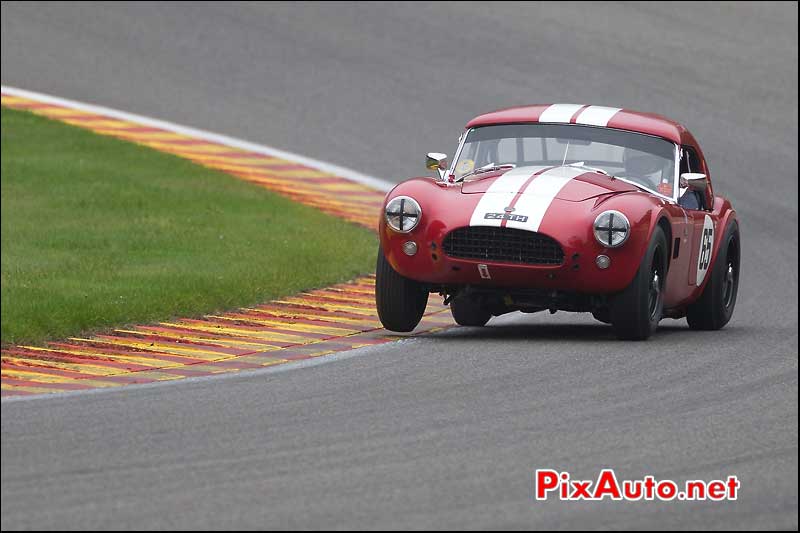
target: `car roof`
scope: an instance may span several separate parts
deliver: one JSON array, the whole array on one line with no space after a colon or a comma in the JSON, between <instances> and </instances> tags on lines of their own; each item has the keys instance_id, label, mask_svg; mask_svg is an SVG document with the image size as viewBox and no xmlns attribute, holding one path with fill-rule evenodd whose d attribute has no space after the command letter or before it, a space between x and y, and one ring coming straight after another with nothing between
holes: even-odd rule
<instances>
[{"instance_id":1,"label":"car roof","mask_svg":"<svg viewBox=\"0 0 800 533\"><path fill-rule=\"evenodd\" d=\"M640 112L627 109L592 105L570 104L540 104L507 108L480 115L469 122L466 127L470 128L498 124L523 123L545 123L582 124L631 131L660 137L679 144L697 145L696 141L689 131L679 123L657 114Z\"/></svg>"}]
</instances>

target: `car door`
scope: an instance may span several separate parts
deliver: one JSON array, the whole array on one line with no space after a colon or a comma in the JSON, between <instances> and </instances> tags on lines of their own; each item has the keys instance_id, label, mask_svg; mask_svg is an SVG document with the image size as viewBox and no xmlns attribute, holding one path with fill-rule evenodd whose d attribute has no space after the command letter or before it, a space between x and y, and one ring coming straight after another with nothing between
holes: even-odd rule
<instances>
[{"instance_id":1,"label":"car door","mask_svg":"<svg viewBox=\"0 0 800 533\"><path fill-rule=\"evenodd\" d=\"M665 210L669 216L672 229L671 255L664 302L666 308L677 307L691 295L693 288L686 283L687 273L690 267L693 252L694 228L694 220L684 208L677 204L669 203L665 205Z\"/></svg>"},{"instance_id":2,"label":"car door","mask_svg":"<svg viewBox=\"0 0 800 533\"><path fill-rule=\"evenodd\" d=\"M712 211L712 207L709 194L696 194L697 204L691 207L685 208L687 214L690 219L693 234L692 243L692 253L689 263L687 281L689 286L696 287L702 285L706 277L711 261L713 246L717 229L717 218ZM702 164L694 149L685 145L682 149L681 166L681 174L688 172L698 172L707 174L707 170ZM681 189L681 195L686 194L686 189Z\"/></svg>"}]
</instances>

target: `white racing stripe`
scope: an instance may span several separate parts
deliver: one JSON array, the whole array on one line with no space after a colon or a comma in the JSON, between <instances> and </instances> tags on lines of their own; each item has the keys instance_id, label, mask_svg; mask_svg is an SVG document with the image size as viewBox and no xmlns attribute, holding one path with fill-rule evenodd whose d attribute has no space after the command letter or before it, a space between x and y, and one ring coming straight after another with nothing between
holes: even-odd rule
<instances>
[{"instance_id":1,"label":"white racing stripe","mask_svg":"<svg viewBox=\"0 0 800 533\"><path fill-rule=\"evenodd\" d=\"M506 227L537 231L546 212L552 202L564 186L575 177L586 173L586 169L570 167L559 167L544 172L532 180L515 202L513 214L528 217L525 222L507 220ZM537 172L545 167L520 167L508 172L496 180L482 196L471 216L470 226L484 226L501 227L502 220L485 218L487 213L504 213L505 208L510 205L526 182Z\"/></svg>"},{"instance_id":2,"label":"white racing stripe","mask_svg":"<svg viewBox=\"0 0 800 533\"><path fill-rule=\"evenodd\" d=\"M576 123L579 124L592 125L597 126L606 127L611 119L617 112L621 111L621 108L616 108L600 106L589 106L577 116Z\"/></svg>"},{"instance_id":3,"label":"white racing stripe","mask_svg":"<svg viewBox=\"0 0 800 533\"><path fill-rule=\"evenodd\" d=\"M504 209L509 206L520 189L531 176L546 167L542 166L526 166L510 170L495 180L488 188L479 201L471 217L470 226L492 226L499 227L503 220L488 220L484 218L487 213L504 213Z\"/></svg>"},{"instance_id":4,"label":"white racing stripe","mask_svg":"<svg viewBox=\"0 0 800 533\"><path fill-rule=\"evenodd\" d=\"M580 124L606 127L611 119L622 108L617 108L592 105L588 106L575 104L553 104L546 108L541 114L539 118L539 123L570 123L571 118L579 111L580 111L576 118L576 123Z\"/></svg>"},{"instance_id":5,"label":"white racing stripe","mask_svg":"<svg viewBox=\"0 0 800 533\"><path fill-rule=\"evenodd\" d=\"M587 172L586 169L567 167L559 167L543 173L535 178L520 197L516 204L514 213L529 217L526 222L507 221L506 227L515 228L531 231L538 231L546 212L555 198L565 185L574 178Z\"/></svg>"},{"instance_id":6,"label":"white racing stripe","mask_svg":"<svg viewBox=\"0 0 800 533\"><path fill-rule=\"evenodd\" d=\"M569 104L553 104L544 110L539 117L539 123L569 123L572 116L585 105Z\"/></svg>"}]
</instances>

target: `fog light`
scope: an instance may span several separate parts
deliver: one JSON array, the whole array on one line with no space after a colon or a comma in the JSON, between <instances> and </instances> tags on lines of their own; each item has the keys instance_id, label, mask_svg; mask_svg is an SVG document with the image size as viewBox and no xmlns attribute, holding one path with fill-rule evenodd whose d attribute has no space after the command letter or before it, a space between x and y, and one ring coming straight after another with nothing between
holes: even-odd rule
<instances>
[{"instance_id":1,"label":"fog light","mask_svg":"<svg viewBox=\"0 0 800 533\"><path fill-rule=\"evenodd\" d=\"M610 266L611 262L610 258L608 256L604 255L598 255L596 258L596 265L601 269L606 269Z\"/></svg>"},{"instance_id":2,"label":"fog light","mask_svg":"<svg viewBox=\"0 0 800 533\"><path fill-rule=\"evenodd\" d=\"M418 247L415 241L406 241L402 246L404 253L409 256L413 256L417 253Z\"/></svg>"}]
</instances>

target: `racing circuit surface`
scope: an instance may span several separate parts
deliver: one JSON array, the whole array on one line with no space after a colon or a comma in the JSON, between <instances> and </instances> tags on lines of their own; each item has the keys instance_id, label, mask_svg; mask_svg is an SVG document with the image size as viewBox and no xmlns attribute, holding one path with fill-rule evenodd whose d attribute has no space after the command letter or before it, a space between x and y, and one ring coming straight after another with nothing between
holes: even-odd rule
<instances>
[{"instance_id":1,"label":"racing circuit surface","mask_svg":"<svg viewBox=\"0 0 800 533\"><path fill-rule=\"evenodd\" d=\"M462 328L353 352L310 367L2 403L2 529L313 528L797 528L797 345L797 4L552 4L533 6L483 4L239 4L50 5L2 3L2 83L151 116L275 146L394 181L421 174L426 151L453 152L460 129L474 114L525 103L584 102L662 113L685 124L699 140L708 159L716 192L731 197L742 221L743 261L739 299L732 322L720 332L690 332L684 321L667 321L648 343L617 342L609 328L583 314L512 315L491 321L486 329ZM714 479L736 474L742 486L738 502L535 502L532 491L535 468L566 470L575 478L591 479L608 466L621 478Z\"/></svg>"}]
</instances>

